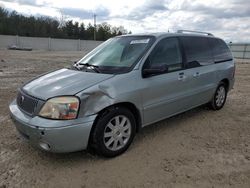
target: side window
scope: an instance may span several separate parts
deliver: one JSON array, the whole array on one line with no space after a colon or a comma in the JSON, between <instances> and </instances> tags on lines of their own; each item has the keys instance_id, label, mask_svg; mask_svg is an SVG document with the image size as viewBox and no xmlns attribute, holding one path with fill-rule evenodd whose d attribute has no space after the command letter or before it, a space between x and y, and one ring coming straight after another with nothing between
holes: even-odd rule
<instances>
[{"instance_id":1,"label":"side window","mask_svg":"<svg viewBox=\"0 0 250 188\"><path fill-rule=\"evenodd\" d=\"M202 66L206 65L213 64L213 58L211 49L208 42L208 38L202 37L181 37L185 51L187 63L187 67L190 68Z\"/></svg>"},{"instance_id":2,"label":"side window","mask_svg":"<svg viewBox=\"0 0 250 188\"><path fill-rule=\"evenodd\" d=\"M162 40L155 46L155 48L154 49L149 56L149 61L147 67L158 67L162 65L167 65L168 69L168 72L175 71L181 69L182 69L182 57L179 46L179 42L177 38L167 38Z\"/></svg>"},{"instance_id":3,"label":"side window","mask_svg":"<svg viewBox=\"0 0 250 188\"><path fill-rule=\"evenodd\" d=\"M215 63L217 63L227 61L232 59L232 55L230 51L228 46L225 43L225 42L220 39L210 39L209 41L213 54Z\"/></svg>"}]
</instances>

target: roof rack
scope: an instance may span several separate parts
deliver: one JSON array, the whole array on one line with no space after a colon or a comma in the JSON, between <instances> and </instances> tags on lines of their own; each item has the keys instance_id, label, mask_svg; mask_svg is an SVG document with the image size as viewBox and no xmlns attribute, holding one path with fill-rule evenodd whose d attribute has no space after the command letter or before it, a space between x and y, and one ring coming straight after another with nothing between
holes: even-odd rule
<instances>
[{"instance_id":1,"label":"roof rack","mask_svg":"<svg viewBox=\"0 0 250 188\"><path fill-rule=\"evenodd\" d=\"M214 35L210 33L197 31L187 30L178 30L177 33L192 33L205 34L209 36L214 36Z\"/></svg>"}]
</instances>

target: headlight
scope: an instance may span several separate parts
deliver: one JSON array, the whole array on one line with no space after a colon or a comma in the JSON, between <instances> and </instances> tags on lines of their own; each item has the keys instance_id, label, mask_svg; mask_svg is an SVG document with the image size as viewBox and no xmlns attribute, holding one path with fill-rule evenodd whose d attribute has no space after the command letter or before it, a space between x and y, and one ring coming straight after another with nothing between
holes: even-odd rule
<instances>
[{"instance_id":1,"label":"headlight","mask_svg":"<svg viewBox=\"0 0 250 188\"><path fill-rule=\"evenodd\" d=\"M48 100L44 105L38 114L42 117L53 119L60 119L65 120L74 119L77 117L79 106L79 99L76 97L67 96L63 97L56 97Z\"/></svg>"}]
</instances>

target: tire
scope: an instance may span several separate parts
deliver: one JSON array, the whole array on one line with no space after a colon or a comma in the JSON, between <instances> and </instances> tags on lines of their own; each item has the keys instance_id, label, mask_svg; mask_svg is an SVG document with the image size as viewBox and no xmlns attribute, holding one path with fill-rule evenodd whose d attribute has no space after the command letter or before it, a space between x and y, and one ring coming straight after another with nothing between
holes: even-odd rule
<instances>
[{"instance_id":1,"label":"tire","mask_svg":"<svg viewBox=\"0 0 250 188\"><path fill-rule=\"evenodd\" d=\"M221 82L218 86L216 90L212 100L209 104L210 109L214 110L218 110L222 109L226 101L227 97L227 88L225 83L223 82Z\"/></svg>"},{"instance_id":2,"label":"tire","mask_svg":"<svg viewBox=\"0 0 250 188\"><path fill-rule=\"evenodd\" d=\"M136 123L134 115L127 108L121 107L115 107L108 110L102 115L98 118L96 123L91 137L92 147L96 153L105 157L114 157L119 155L126 151L132 142L135 136L136 130Z\"/></svg>"}]
</instances>

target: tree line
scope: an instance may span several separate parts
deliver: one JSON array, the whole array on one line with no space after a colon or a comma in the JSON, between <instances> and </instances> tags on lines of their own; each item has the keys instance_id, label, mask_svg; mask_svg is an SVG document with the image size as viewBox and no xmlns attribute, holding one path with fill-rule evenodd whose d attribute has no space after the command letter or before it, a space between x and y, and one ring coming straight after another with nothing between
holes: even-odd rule
<instances>
[{"instance_id":1,"label":"tree line","mask_svg":"<svg viewBox=\"0 0 250 188\"><path fill-rule=\"evenodd\" d=\"M15 11L10 12L0 6L0 34L5 35L15 35L33 37L41 37L64 38L71 39L94 40L94 33L95 27L90 22L87 26L83 22L81 23L77 22L73 22L73 20L58 20L54 18L43 16L38 17L32 16L24 16L20 14ZM96 26L96 40L100 40L103 41L109 38L120 35L129 33L123 26L117 27L112 26L105 22Z\"/></svg>"}]
</instances>

